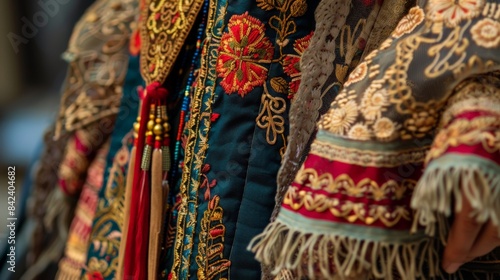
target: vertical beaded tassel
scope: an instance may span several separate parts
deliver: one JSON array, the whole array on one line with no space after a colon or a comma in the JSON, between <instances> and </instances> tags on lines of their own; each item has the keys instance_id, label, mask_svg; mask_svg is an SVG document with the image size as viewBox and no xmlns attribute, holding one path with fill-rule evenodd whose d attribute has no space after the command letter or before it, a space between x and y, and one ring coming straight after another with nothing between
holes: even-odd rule
<instances>
[{"instance_id":1,"label":"vertical beaded tassel","mask_svg":"<svg viewBox=\"0 0 500 280\"><path fill-rule=\"evenodd\" d=\"M168 93L161 83L165 78L170 70L164 60L166 56L160 56L149 57L151 48L158 49L163 37L167 36L161 28L156 31L150 25L145 25L141 30L141 72L148 85L145 90L139 92L141 99L139 115L134 126L134 146L131 152L131 158L128 171L125 195L125 205L124 222L118 262L117 279L154 280L158 279L159 258L161 245L162 225L165 219L164 212L169 193L168 176L171 167L170 150L170 140L167 108L166 104ZM174 160L175 167L170 176L175 176L180 162L179 152L182 133L188 114L191 86L194 81L194 73L199 58L203 34L205 29L208 6L208 1L203 1L203 17L198 29L198 35L195 52L192 58L190 70L182 104L179 128L176 138ZM142 17L151 20L148 24L161 24L162 16L155 10L145 11ZM149 5L149 9L155 5Z\"/></svg>"},{"instance_id":2,"label":"vertical beaded tassel","mask_svg":"<svg viewBox=\"0 0 500 280\"><path fill-rule=\"evenodd\" d=\"M160 82L152 82L142 94L142 101L137 136L135 140L135 160L133 168L133 177L131 184L131 191L129 220L135 223L126 222L128 226L125 244L125 255L123 261L123 278L138 279L156 279L157 273L161 223L163 218L164 193L168 191L167 176L170 164L168 149L169 143L169 128L166 108L167 90L161 87Z\"/></svg>"}]
</instances>

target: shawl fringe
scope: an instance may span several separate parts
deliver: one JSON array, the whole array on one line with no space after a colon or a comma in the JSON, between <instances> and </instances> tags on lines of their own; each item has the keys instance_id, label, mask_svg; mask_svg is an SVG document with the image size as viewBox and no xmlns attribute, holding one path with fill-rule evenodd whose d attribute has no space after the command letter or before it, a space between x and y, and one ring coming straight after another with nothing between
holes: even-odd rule
<instances>
[{"instance_id":1,"label":"shawl fringe","mask_svg":"<svg viewBox=\"0 0 500 280\"><path fill-rule=\"evenodd\" d=\"M264 232L253 239L248 248L255 253L256 259L272 268L271 274L277 275L284 270L293 271L297 278L306 277L312 279L339 279L343 280L352 279L385 279L389 280L396 279L412 280L425 276L435 277L441 275L439 268L439 256L434 246L434 238L419 238L409 242L384 242L354 238L354 237L333 234L315 233L308 233L281 223L279 219L268 225ZM368 260L377 260L374 263Z\"/></svg>"},{"instance_id":2,"label":"shawl fringe","mask_svg":"<svg viewBox=\"0 0 500 280\"><path fill-rule=\"evenodd\" d=\"M423 226L427 235L439 237L444 246L446 243L449 227L448 219L453 213L457 213L461 211L463 207L465 198L468 201L472 208L471 216L475 219L477 223L483 223L489 220L500 230L500 174L499 170L494 170L485 166L479 166L475 163L466 164L462 163L460 166L448 167L441 167L437 164L431 164L420 180L413 195L411 206L417 211L414 222L413 230L420 226Z\"/></svg>"}]
</instances>

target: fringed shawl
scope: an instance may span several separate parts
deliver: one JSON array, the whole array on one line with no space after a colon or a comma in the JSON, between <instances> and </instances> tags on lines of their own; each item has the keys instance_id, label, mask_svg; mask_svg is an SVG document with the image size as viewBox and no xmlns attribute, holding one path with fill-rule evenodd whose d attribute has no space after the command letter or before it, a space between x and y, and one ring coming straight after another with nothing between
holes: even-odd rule
<instances>
[{"instance_id":1,"label":"fringed shawl","mask_svg":"<svg viewBox=\"0 0 500 280\"><path fill-rule=\"evenodd\" d=\"M426 4L413 8L400 22L389 38L362 61L349 77L342 91L331 104L328 112L318 122L318 132L307 157L285 195L278 217L249 245L259 261L272 267L275 274L286 271L313 279L345 279L364 276L375 279L428 279L444 277L439 268L441 252L449 226L447 218L461 209L464 199L468 199L478 222L491 221L499 228L500 202L500 65L500 6L497 1L431 0ZM493 279L491 272L478 279ZM461 278L462 270L452 278Z\"/></svg>"}]
</instances>

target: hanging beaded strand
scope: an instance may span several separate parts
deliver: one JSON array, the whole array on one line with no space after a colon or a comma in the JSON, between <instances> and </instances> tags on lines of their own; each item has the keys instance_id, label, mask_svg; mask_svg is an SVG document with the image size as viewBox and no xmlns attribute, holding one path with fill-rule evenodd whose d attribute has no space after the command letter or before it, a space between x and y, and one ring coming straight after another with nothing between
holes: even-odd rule
<instances>
[{"instance_id":1,"label":"hanging beaded strand","mask_svg":"<svg viewBox=\"0 0 500 280\"><path fill-rule=\"evenodd\" d=\"M202 9L202 18L197 31L196 49L195 50L192 58L188 77L186 86L184 90L184 96L182 102L178 129L176 137L176 141L174 151L174 156L171 180L176 180L178 172L181 168L180 163L181 163L180 154L181 141L184 128L185 124L189 117L188 113L190 102L190 93L194 80L195 72L197 63L200 55L202 42L204 36L208 11L208 0L205 0Z\"/></svg>"},{"instance_id":2,"label":"hanging beaded strand","mask_svg":"<svg viewBox=\"0 0 500 280\"><path fill-rule=\"evenodd\" d=\"M189 72L185 87L180 93L182 100L178 126L175 140L173 158L169 177L169 181L175 184L178 175L181 169L181 151L182 137L185 125L189 118L190 94L193 87L193 83L195 82L195 74L200 56L202 43L203 42L208 11L208 0L206 0L202 6L201 15L201 19L197 29L195 49L191 58L189 66ZM166 249L172 245L173 239L168 238L169 232L169 223L170 219L164 219L163 229L162 231L163 235L162 239L164 243L162 247L163 260L165 256ZM169 207L174 207L176 198L166 193ZM167 279L167 271L164 267L160 275L162 279ZM172 218L176 220L177 213L176 209L173 209ZM187 53L183 60L187 58Z\"/></svg>"}]
</instances>

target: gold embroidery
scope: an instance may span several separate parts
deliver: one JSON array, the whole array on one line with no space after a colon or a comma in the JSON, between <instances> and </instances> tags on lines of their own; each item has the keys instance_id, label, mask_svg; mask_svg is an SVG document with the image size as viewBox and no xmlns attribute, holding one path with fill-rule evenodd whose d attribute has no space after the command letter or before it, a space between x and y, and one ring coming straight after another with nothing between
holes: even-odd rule
<instances>
[{"instance_id":1,"label":"gold embroidery","mask_svg":"<svg viewBox=\"0 0 500 280\"><path fill-rule=\"evenodd\" d=\"M487 152L492 153L500 151L500 131L498 130L500 121L500 116L481 116L473 119L474 120L460 119L452 122L451 125L440 131L434 140L433 145L426 159L426 163L442 155L448 148L464 145L472 146L473 145L480 144Z\"/></svg>"},{"instance_id":2,"label":"gold embroidery","mask_svg":"<svg viewBox=\"0 0 500 280\"><path fill-rule=\"evenodd\" d=\"M340 35L340 41L339 52L340 56L345 58L345 64L350 65L356 53L359 49L359 41L363 38L362 33L367 31L365 29L367 19L361 18L356 24L353 31L350 25L346 24L342 27ZM341 82L345 82L343 78L338 80ZM379 9L378 5L376 9L375 7L372 11Z\"/></svg>"},{"instance_id":3,"label":"gold embroidery","mask_svg":"<svg viewBox=\"0 0 500 280\"><path fill-rule=\"evenodd\" d=\"M344 163L353 164L364 166L385 167L392 167L412 163L423 162L429 148L428 144L424 146L407 150L399 150L395 152L387 151L379 151L375 152L353 148L348 148L341 145L336 145L329 142L324 142L317 139L311 146L311 153L332 161L339 161Z\"/></svg>"},{"instance_id":4,"label":"gold embroidery","mask_svg":"<svg viewBox=\"0 0 500 280\"><path fill-rule=\"evenodd\" d=\"M426 163L442 155L448 148L464 145L470 146L480 144L484 150L490 153L496 152L500 150L500 116L500 89L499 91L500 80L497 75L499 73L493 73L489 75L483 75L468 79L459 84L455 89L453 96L449 100L448 105L441 118L439 126L439 132L435 138L430 151L426 159ZM476 112L480 114L471 119L465 118L456 119L456 117L468 112Z\"/></svg>"},{"instance_id":5,"label":"gold embroidery","mask_svg":"<svg viewBox=\"0 0 500 280\"><path fill-rule=\"evenodd\" d=\"M377 139L381 141L390 141L396 139L398 136L398 125L395 123L390 119L386 117L384 117L377 119L378 120L374 123L373 128L374 134Z\"/></svg>"},{"instance_id":6,"label":"gold embroidery","mask_svg":"<svg viewBox=\"0 0 500 280\"><path fill-rule=\"evenodd\" d=\"M183 277L183 273L187 271L190 265L190 256L192 252L194 243L193 238L197 215L196 211L188 211L190 205L197 206L197 196L200 185L200 180L199 176L196 172L191 173L192 170L201 170L208 147L208 133L211 126L210 117L214 96L214 89L215 85L211 83L217 79L216 72L208 69L214 69L220 43L222 29L225 12L225 6L217 11L218 4L216 0L211 0L208 7L208 12L206 30L206 41L202 47L200 67L197 84L200 85L206 85L206 87L196 87L194 96L191 102L191 116L186 125L188 132L185 149L185 158L180 187L181 203L178 214L176 236L176 240L173 251L174 255L173 265L171 273L173 279L178 279ZM187 228L191 230L191 234L186 233ZM184 252L188 252L188 257L183 256Z\"/></svg>"},{"instance_id":7,"label":"gold embroidery","mask_svg":"<svg viewBox=\"0 0 500 280\"><path fill-rule=\"evenodd\" d=\"M324 129L334 133L342 134L354 123L358 115L358 107L355 101L349 101L344 105L337 109L327 113L322 119L319 125L319 129Z\"/></svg>"},{"instance_id":8,"label":"gold embroidery","mask_svg":"<svg viewBox=\"0 0 500 280\"><path fill-rule=\"evenodd\" d=\"M104 277L110 276L108 275L110 274L109 271L110 271L108 263L105 260L96 258L97 257L91 257L88 262L88 271L94 272L95 271L101 272L101 276ZM92 273L87 273L90 274Z\"/></svg>"},{"instance_id":9,"label":"gold embroidery","mask_svg":"<svg viewBox=\"0 0 500 280\"><path fill-rule=\"evenodd\" d=\"M483 9L482 15L485 17L488 17L493 19L498 20L500 19L500 4L496 3L486 3L486 4Z\"/></svg>"},{"instance_id":10,"label":"gold embroidery","mask_svg":"<svg viewBox=\"0 0 500 280\"><path fill-rule=\"evenodd\" d=\"M365 198L369 200L381 201L385 199L398 200L402 199L407 194L407 190L411 190L416 183L416 180L404 179L399 182L391 179L379 186L376 182L368 178L366 178L355 184L348 174L342 174L334 178L332 174L326 172L321 175L313 168L305 168L302 166L295 178L295 183L309 188L313 190L322 190L332 194L342 194L351 197Z\"/></svg>"},{"instance_id":11,"label":"gold embroidery","mask_svg":"<svg viewBox=\"0 0 500 280\"><path fill-rule=\"evenodd\" d=\"M349 76L348 80L345 82L344 86L348 86L352 84L360 81L365 78L366 75L368 71L368 66L366 61L364 61L357 66Z\"/></svg>"},{"instance_id":12,"label":"gold embroidery","mask_svg":"<svg viewBox=\"0 0 500 280\"><path fill-rule=\"evenodd\" d=\"M392 34L393 37L398 38L405 34L409 34L410 33L423 21L425 16L424 13L423 9L417 6L410 9L407 15L403 17L396 28Z\"/></svg>"},{"instance_id":13,"label":"gold embroidery","mask_svg":"<svg viewBox=\"0 0 500 280\"><path fill-rule=\"evenodd\" d=\"M379 221L388 227L392 227L402 220L411 220L411 212L408 206L403 205L397 206L393 205L389 206L372 203L351 201L347 199L330 197L324 194L308 191L295 186L291 186L285 196L283 204L290 206L294 211L304 207L307 211L314 211L320 213L327 211L335 217L345 219L349 222L362 222L369 224ZM394 200L400 200L410 195L416 184L416 180L405 179L401 181L389 180L380 186L374 181L368 178L362 180L356 184L347 174L341 174L335 178L329 173L325 173L319 176L315 169L302 167L296 176L295 183L313 190L321 190L333 194L355 198L363 198L368 200L379 201L387 199Z\"/></svg>"},{"instance_id":14,"label":"gold embroidery","mask_svg":"<svg viewBox=\"0 0 500 280\"><path fill-rule=\"evenodd\" d=\"M347 134L351 139L356 140L369 140L372 136L373 132L365 125L362 123L357 123L352 126Z\"/></svg>"},{"instance_id":15,"label":"gold embroidery","mask_svg":"<svg viewBox=\"0 0 500 280\"><path fill-rule=\"evenodd\" d=\"M453 73L455 77L463 77L465 74L469 73L474 70L483 73L485 73L492 70L496 66L495 62L491 60L483 61L478 55L474 54L468 59L467 63L465 63L461 65L455 69L453 69Z\"/></svg>"},{"instance_id":16,"label":"gold embroidery","mask_svg":"<svg viewBox=\"0 0 500 280\"><path fill-rule=\"evenodd\" d=\"M481 80L476 81L472 79L468 79L461 83L455 88L455 92L448 102L448 106L441 116L440 127L443 127L449 123L456 116L465 112L478 110L479 111L488 112L492 114L499 115L500 113L500 93L499 89L500 83L500 79L496 78L493 76L488 76L480 75Z\"/></svg>"},{"instance_id":17,"label":"gold embroidery","mask_svg":"<svg viewBox=\"0 0 500 280\"><path fill-rule=\"evenodd\" d=\"M154 0L148 1L147 8L143 10L143 14L144 22L141 28L141 37L143 46L141 48L141 72L147 84L156 81L163 82L168 75L179 53L201 7L204 0L191 0L187 1L181 0Z\"/></svg>"},{"instance_id":18,"label":"gold embroidery","mask_svg":"<svg viewBox=\"0 0 500 280\"><path fill-rule=\"evenodd\" d=\"M481 20L474 25L471 30L472 37L476 44L483 47L488 48L498 48L500 45L500 22L487 18Z\"/></svg>"},{"instance_id":19,"label":"gold embroidery","mask_svg":"<svg viewBox=\"0 0 500 280\"><path fill-rule=\"evenodd\" d=\"M374 121L380 118L382 114L386 109L389 104L389 95L386 89L383 89L381 84L377 83L373 83L366 91L361 100L360 108L366 120L370 121Z\"/></svg>"},{"instance_id":20,"label":"gold embroidery","mask_svg":"<svg viewBox=\"0 0 500 280\"><path fill-rule=\"evenodd\" d=\"M59 166L58 175L59 181L59 187L61 187L66 194L73 195L78 193L81 189L84 183L81 177L87 170L90 163L88 159L88 152L91 151L93 144L91 140L91 135L87 131L77 130L74 135L70 137L66 146L63 159ZM78 147L84 147L83 149Z\"/></svg>"},{"instance_id":21,"label":"gold embroidery","mask_svg":"<svg viewBox=\"0 0 500 280\"><path fill-rule=\"evenodd\" d=\"M429 56L434 58L430 65L427 66L424 72L427 77L434 78L444 75L443 74L451 69L455 69L464 63L464 61L467 56L467 49L469 46L469 40L464 35L470 24L468 21L464 26L458 26L451 30L447 37L443 40L440 38L443 33L441 29L435 31L439 39L429 48L427 52Z\"/></svg>"},{"instance_id":22,"label":"gold embroidery","mask_svg":"<svg viewBox=\"0 0 500 280\"><path fill-rule=\"evenodd\" d=\"M124 0L119 2L111 1L96 1L89 9L84 17L76 25L69 43L68 50L62 55L69 64L68 73L61 100L61 107L56 125L55 134L56 138L65 133L69 133L89 125L103 118L110 118L118 113L122 91L122 85L126 75L128 59L127 46L134 24L134 19L138 11L138 0Z\"/></svg>"},{"instance_id":23,"label":"gold embroidery","mask_svg":"<svg viewBox=\"0 0 500 280\"><path fill-rule=\"evenodd\" d=\"M257 117L256 122L257 126L262 129L266 129L266 139L269 144L273 145L277 142L278 136L283 134L285 130L284 126L285 122L284 118L281 114L285 113L286 107L286 102L284 98L280 97L275 97L270 94L267 88L267 84L264 84L264 93L261 97L261 105L262 109ZM271 84L273 81L271 79Z\"/></svg>"},{"instance_id":24,"label":"gold embroidery","mask_svg":"<svg viewBox=\"0 0 500 280\"><path fill-rule=\"evenodd\" d=\"M431 0L427 6L427 11L430 19L435 22L444 22L448 26L453 27L457 25L462 21L468 19L478 16L481 12L485 2L484 0Z\"/></svg>"},{"instance_id":25,"label":"gold embroidery","mask_svg":"<svg viewBox=\"0 0 500 280\"><path fill-rule=\"evenodd\" d=\"M201 229L199 237L200 242L198 248L198 254L196 257L196 261L199 267L197 273L198 279L205 279L210 280L218 276L223 272L229 269L230 265L230 261L223 256L225 231L226 231L223 221L223 217L224 209L219 205L220 197L215 195L209 202L208 208L205 212L201 221ZM219 278L223 280L227 278Z\"/></svg>"},{"instance_id":26,"label":"gold embroidery","mask_svg":"<svg viewBox=\"0 0 500 280\"><path fill-rule=\"evenodd\" d=\"M426 79L444 79L444 75L451 74L459 80L472 72L489 71L495 67L495 61L483 59L474 54L468 54L467 50L473 40L485 47L500 44L499 36L493 35L500 32L491 19L480 20L471 30L472 36L466 36L472 23L469 19L478 15L485 1L461 0L434 0L435 4L430 6L432 18L424 25L422 8L416 7L401 21L392 37L382 44L381 50L376 51L367 56L365 61L353 72L346 88L339 94L326 115L322 117L318 125L320 129L325 129L332 133L350 137L356 140L367 140L390 141L397 139L407 140L427 137L432 130L436 128L442 109L452 92L452 88L442 88L437 96L424 101L413 90L422 90L412 83L420 77L413 77L414 73L409 71L418 58L414 56L418 53L420 59L426 59L430 62L422 68ZM394 62L382 72L380 68L380 51L386 48L393 48L395 55ZM401 39L396 38L415 29L420 25L422 29ZM364 90L358 80L366 80L368 75L369 87ZM430 46L426 52L418 51L425 48L424 44ZM467 6L470 10L459 10ZM383 73L383 77L379 78L379 73ZM357 106L358 112L353 111ZM394 113L400 116L395 118ZM447 19L448 15L453 19Z\"/></svg>"},{"instance_id":27,"label":"gold embroidery","mask_svg":"<svg viewBox=\"0 0 500 280\"><path fill-rule=\"evenodd\" d=\"M286 74L292 74L292 80L289 84L283 83L284 79L279 77L275 77L270 80L271 87L278 93L288 94L291 99L298 88L299 79L296 76L300 75L296 69L290 69L296 66L289 63L296 55L301 56L303 52L309 43L311 34L301 39L295 40L294 51L298 54L283 54L283 48L291 42L288 36L295 33L297 28L295 23L291 18L303 16L307 10L307 4L305 0L298 0L294 1L290 0L281 1L259 0L257 6L264 10L269 11L275 9L279 11L279 15L274 15L269 18L268 25L277 33L276 43L279 47L279 57L274 61L278 61L282 66ZM280 150L280 155L283 156L286 149L285 124L285 120L283 116L287 108L287 101L282 97L271 95L267 87L267 83L264 83L264 93L261 98L261 106L256 122L257 126L262 129L266 129L266 140L268 144L273 145L277 143L278 138L283 139L283 145Z\"/></svg>"}]
</instances>

